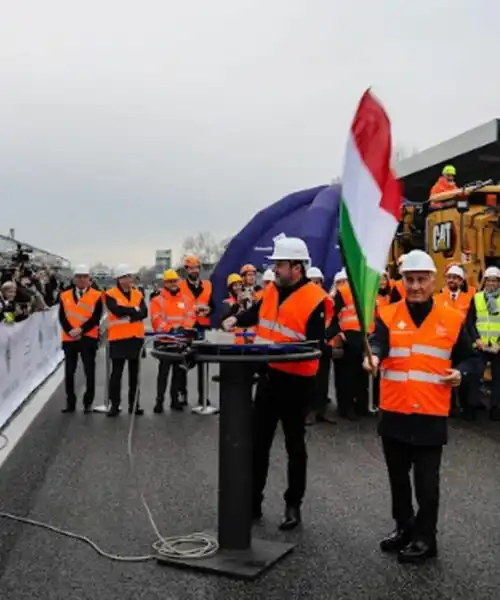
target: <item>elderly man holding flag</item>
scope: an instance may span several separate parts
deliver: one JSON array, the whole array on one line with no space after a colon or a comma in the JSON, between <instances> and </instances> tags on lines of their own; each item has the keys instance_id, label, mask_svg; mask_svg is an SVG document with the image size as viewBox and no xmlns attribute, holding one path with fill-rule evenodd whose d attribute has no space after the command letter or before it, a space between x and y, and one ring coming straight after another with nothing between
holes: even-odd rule
<instances>
[{"instance_id":1,"label":"elderly man holding flag","mask_svg":"<svg viewBox=\"0 0 500 600\"><path fill-rule=\"evenodd\" d=\"M374 332L367 344L363 367L374 375L380 367L380 418L379 429L391 488L393 517L396 522L396 530L380 543L382 551L398 553L399 563L418 563L437 555L436 534L439 500L440 466L443 446L447 440L447 420L451 405L451 387L459 386L463 375L478 367L471 340L463 325L463 317L459 312L433 300L436 268L430 256L417 249L405 256L401 266L405 299L379 308ZM391 141L390 122L383 108L368 90L362 98L350 132L344 173L340 225L340 239L358 318L366 334L372 322L379 282L399 219L401 206L400 188L390 169ZM413 509L410 470L414 469L415 493L419 507L416 516Z\"/></svg>"}]
</instances>

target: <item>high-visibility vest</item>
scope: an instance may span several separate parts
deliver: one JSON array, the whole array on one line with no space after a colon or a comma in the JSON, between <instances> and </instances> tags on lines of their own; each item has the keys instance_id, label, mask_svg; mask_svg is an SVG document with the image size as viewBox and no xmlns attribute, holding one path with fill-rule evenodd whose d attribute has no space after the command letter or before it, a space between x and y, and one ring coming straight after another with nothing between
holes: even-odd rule
<instances>
[{"instance_id":1,"label":"high-visibility vest","mask_svg":"<svg viewBox=\"0 0 500 600\"><path fill-rule=\"evenodd\" d=\"M380 381L380 410L405 414L418 414L438 416L448 416L451 403L451 386L441 383L441 378L447 374L446 369L451 368L451 358L452 350L458 338L463 321L463 317L458 311L435 302L431 311L420 327L416 327L410 315L405 300L380 308L380 318L387 327L389 334L389 355L381 362Z\"/></svg>"},{"instance_id":2,"label":"high-visibility vest","mask_svg":"<svg viewBox=\"0 0 500 600\"><path fill-rule=\"evenodd\" d=\"M444 307L449 307L453 308L461 313L465 317L469 309L472 299L471 295L462 291L458 291L458 295L456 299L452 299L452 292L447 288L440 293L435 296L436 301L442 303Z\"/></svg>"},{"instance_id":3,"label":"high-visibility vest","mask_svg":"<svg viewBox=\"0 0 500 600\"><path fill-rule=\"evenodd\" d=\"M279 305L279 289L274 285L270 285L265 288L259 312L259 320L257 328L257 335L263 338L276 343L287 342L302 342L306 340L306 333L307 323L312 313L325 299L327 295L323 289L312 282L308 282L296 290ZM287 373L302 376L313 376L317 374L319 366L319 359L288 363L269 363L270 368ZM332 307L331 303L325 303L325 320L331 319Z\"/></svg>"},{"instance_id":4,"label":"high-visibility vest","mask_svg":"<svg viewBox=\"0 0 500 600\"><path fill-rule=\"evenodd\" d=\"M127 318L119 318L108 310L108 321L107 338L109 342L133 338L138 338L143 339L145 334L145 327L143 321L130 322ZM134 308L139 308L143 300L143 296L141 292L135 288L131 288L130 293L130 299L129 301L119 288L115 287L106 291L106 295L115 300L119 306Z\"/></svg>"},{"instance_id":5,"label":"high-visibility vest","mask_svg":"<svg viewBox=\"0 0 500 600\"><path fill-rule=\"evenodd\" d=\"M89 320L93 313L97 303L101 298L101 293L97 290L93 288L89 288L79 300L75 303L74 293L73 289L69 289L61 293L60 299L66 318L73 329L81 328L84 323ZM99 336L99 327L97 325L83 335L96 340ZM77 341L62 330L61 334L61 338L63 342Z\"/></svg>"},{"instance_id":6,"label":"high-visibility vest","mask_svg":"<svg viewBox=\"0 0 500 600\"><path fill-rule=\"evenodd\" d=\"M184 279L180 283L180 287L181 293L191 299L195 307L198 305L209 305L212 295L212 283L208 280L203 280L201 283L203 289L200 295L196 299L188 284ZM204 316L198 315L196 319L197 324L204 327L210 327L211 323L210 316Z\"/></svg>"},{"instance_id":7,"label":"high-visibility vest","mask_svg":"<svg viewBox=\"0 0 500 600\"><path fill-rule=\"evenodd\" d=\"M235 335L234 340L234 344L242 345L247 344L254 343L256 335L257 327L248 327L246 328L238 327L233 330ZM224 300L224 303L234 307L237 301L233 296L230 296Z\"/></svg>"},{"instance_id":8,"label":"high-visibility vest","mask_svg":"<svg viewBox=\"0 0 500 600\"><path fill-rule=\"evenodd\" d=\"M500 298L495 299L498 309L498 315L490 315L488 311L486 298L484 292L479 292L474 295L474 300L476 312L476 327L482 342L486 344L491 343L498 343L500 336Z\"/></svg>"},{"instance_id":9,"label":"high-visibility vest","mask_svg":"<svg viewBox=\"0 0 500 600\"><path fill-rule=\"evenodd\" d=\"M344 284L338 287L338 292L341 294L343 302L343 306L338 316L339 325L342 331L361 331L361 327L357 315L353 297L349 284Z\"/></svg>"},{"instance_id":10,"label":"high-visibility vest","mask_svg":"<svg viewBox=\"0 0 500 600\"><path fill-rule=\"evenodd\" d=\"M406 291L404 285L403 279L399 279L401 280L394 281L393 286L398 292L402 300L406 298Z\"/></svg>"},{"instance_id":11,"label":"high-visibility vest","mask_svg":"<svg viewBox=\"0 0 500 600\"><path fill-rule=\"evenodd\" d=\"M152 298L150 305L150 311L152 328L156 332L162 331L167 332L179 327L188 328L194 327L196 316L194 310L194 305L191 299L180 292L173 294L164 289L156 296Z\"/></svg>"}]
</instances>

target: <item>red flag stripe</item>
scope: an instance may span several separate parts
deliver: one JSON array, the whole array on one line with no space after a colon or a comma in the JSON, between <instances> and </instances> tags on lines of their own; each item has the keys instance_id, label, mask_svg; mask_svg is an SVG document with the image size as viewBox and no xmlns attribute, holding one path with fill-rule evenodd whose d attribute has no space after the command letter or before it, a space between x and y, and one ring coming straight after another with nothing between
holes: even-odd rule
<instances>
[{"instance_id":1,"label":"red flag stripe","mask_svg":"<svg viewBox=\"0 0 500 600\"><path fill-rule=\"evenodd\" d=\"M402 197L400 185L394 176L390 168L390 164L392 148L391 127L389 119L383 107L368 89L363 95L358 106L351 128L351 133L356 144L361 157L381 190L382 196L380 207L399 220L401 213Z\"/></svg>"}]
</instances>

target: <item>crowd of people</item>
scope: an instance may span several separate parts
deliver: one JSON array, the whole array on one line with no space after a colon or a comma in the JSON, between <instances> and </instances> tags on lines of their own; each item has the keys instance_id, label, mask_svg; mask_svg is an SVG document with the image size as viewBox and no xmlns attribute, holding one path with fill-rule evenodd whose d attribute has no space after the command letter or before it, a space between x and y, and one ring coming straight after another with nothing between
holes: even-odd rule
<instances>
[{"instance_id":1,"label":"crowd of people","mask_svg":"<svg viewBox=\"0 0 500 600\"><path fill-rule=\"evenodd\" d=\"M57 303L58 295L65 282L49 267L23 263L17 264L15 263L0 269L0 323L9 324L25 321L32 313L49 309Z\"/></svg>"}]
</instances>

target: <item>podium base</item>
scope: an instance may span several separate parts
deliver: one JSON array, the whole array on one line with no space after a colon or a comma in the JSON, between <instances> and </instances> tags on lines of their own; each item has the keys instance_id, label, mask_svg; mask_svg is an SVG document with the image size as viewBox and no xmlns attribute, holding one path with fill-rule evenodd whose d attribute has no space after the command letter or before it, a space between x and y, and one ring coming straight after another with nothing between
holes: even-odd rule
<instances>
[{"instance_id":1,"label":"podium base","mask_svg":"<svg viewBox=\"0 0 500 600\"><path fill-rule=\"evenodd\" d=\"M216 407L209 405L205 406L196 406L192 407L191 411L196 414L203 415L211 415L218 414L220 410Z\"/></svg>"},{"instance_id":2,"label":"podium base","mask_svg":"<svg viewBox=\"0 0 500 600\"><path fill-rule=\"evenodd\" d=\"M270 541L253 538L251 548L244 550L234 550L220 549L213 556L197 559L185 558L171 558L157 555L157 564L164 566L170 566L188 569L225 576L230 578L242 580L254 580L294 549L294 544L275 541Z\"/></svg>"}]
</instances>

